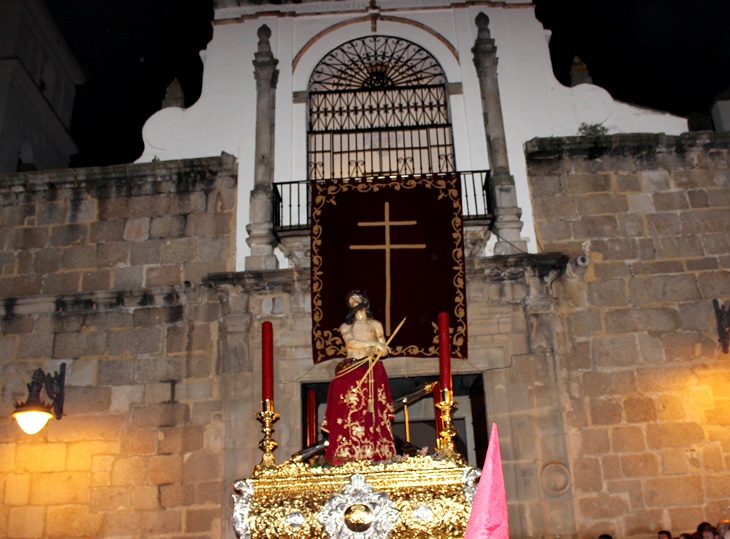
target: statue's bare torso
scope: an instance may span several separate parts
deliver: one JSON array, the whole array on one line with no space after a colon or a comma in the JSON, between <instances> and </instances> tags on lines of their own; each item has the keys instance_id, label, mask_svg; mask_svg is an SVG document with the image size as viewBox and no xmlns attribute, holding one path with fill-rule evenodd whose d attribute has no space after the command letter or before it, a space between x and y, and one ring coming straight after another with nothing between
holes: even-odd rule
<instances>
[{"instance_id":1,"label":"statue's bare torso","mask_svg":"<svg viewBox=\"0 0 730 539\"><path fill-rule=\"evenodd\" d=\"M361 359L380 351L381 357L387 355L388 350L385 342L382 324L376 320L368 319L359 320L357 319L350 325L344 324L340 327L340 331L346 344L347 356L349 358Z\"/></svg>"}]
</instances>

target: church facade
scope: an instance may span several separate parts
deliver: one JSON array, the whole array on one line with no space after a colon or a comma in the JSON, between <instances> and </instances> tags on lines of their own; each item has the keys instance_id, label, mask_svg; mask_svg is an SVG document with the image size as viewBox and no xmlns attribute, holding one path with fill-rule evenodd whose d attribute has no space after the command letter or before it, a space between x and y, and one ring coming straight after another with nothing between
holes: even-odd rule
<instances>
[{"instance_id":1,"label":"church facade","mask_svg":"<svg viewBox=\"0 0 730 539\"><path fill-rule=\"evenodd\" d=\"M312 282L306 180L459 173L461 178L479 177L477 196L462 227L469 356L452 361L466 458L476 466L486 444L486 423L498 423L513 537L591 537L603 533L647 539L662 528L682 532L726 516L730 463L728 362L719 345L712 299L730 299L730 252L723 217L728 216L728 138L721 134L684 134L683 120L614 102L593 86L560 87L550 72L546 38L528 3L417 2L346 2L222 3L217 6L214 37L206 52L203 95L191 109L166 108L150 119L144 131L146 149L139 163L112 167L11 174L2 177L2 321L0 379L6 419L0 421L0 533L10 537L232 537L232 482L250 475L261 458L261 323L273 322L277 463L306 446L307 389L320 391L334 375L334 361L312 363ZM58 371L66 364L65 415L30 438L6 415L24 398L32 370ZM438 358L393 357L386 364L394 388L438 376ZM613 135L574 137L581 123L608 125ZM429 411L413 408L414 425Z\"/></svg>"}]
</instances>

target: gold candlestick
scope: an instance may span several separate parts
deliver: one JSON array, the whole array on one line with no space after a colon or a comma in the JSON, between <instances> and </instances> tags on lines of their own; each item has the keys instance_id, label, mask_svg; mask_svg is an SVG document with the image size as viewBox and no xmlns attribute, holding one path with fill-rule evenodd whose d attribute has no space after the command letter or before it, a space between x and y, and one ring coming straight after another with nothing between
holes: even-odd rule
<instances>
[{"instance_id":1,"label":"gold candlestick","mask_svg":"<svg viewBox=\"0 0 730 539\"><path fill-rule=\"evenodd\" d=\"M263 453L262 460L258 467L272 467L276 466L275 460L273 452L278 445L273 436L274 429L273 425L281 416L275 411L273 400L266 399L261 402L261 411L257 415L257 419L262 425L262 430L264 434L264 438L258 444Z\"/></svg>"},{"instance_id":2,"label":"gold candlestick","mask_svg":"<svg viewBox=\"0 0 730 539\"><path fill-rule=\"evenodd\" d=\"M455 450L453 439L458 433L453 424L452 416L455 409L458 408L458 403L453 400L453 392L449 389L442 389L440 392L442 400L435 405L440 409L443 428L439 433L440 443L440 449L444 457L451 459L460 463L464 461L463 456Z\"/></svg>"}]
</instances>

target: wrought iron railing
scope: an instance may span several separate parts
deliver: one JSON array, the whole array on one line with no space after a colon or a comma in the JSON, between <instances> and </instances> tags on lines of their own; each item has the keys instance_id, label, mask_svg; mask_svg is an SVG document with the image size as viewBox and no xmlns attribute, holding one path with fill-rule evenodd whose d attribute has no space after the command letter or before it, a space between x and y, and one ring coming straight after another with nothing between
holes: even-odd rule
<instances>
[{"instance_id":1,"label":"wrought iron railing","mask_svg":"<svg viewBox=\"0 0 730 539\"><path fill-rule=\"evenodd\" d=\"M273 215L274 229L280 232L287 231L308 230L310 226L310 215L311 183L317 179L291 182L278 182L273 184ZM465 171L447 174L455 174L459 176L461 184L463 215L465 223L476 222L485 222L489 227L493 223L494 211L489 169L480 171ZM366 181L370 178L352 178L351 181ZM398 181L397 177L392 181Z\"/></svg>"}]
</instances>

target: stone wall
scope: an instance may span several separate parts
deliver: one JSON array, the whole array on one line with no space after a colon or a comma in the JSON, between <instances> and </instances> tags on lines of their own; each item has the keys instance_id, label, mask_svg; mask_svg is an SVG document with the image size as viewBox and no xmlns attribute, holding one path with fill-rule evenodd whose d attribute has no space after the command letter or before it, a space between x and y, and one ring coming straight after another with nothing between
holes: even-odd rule
<instances>
[{"instance_id":1,"label":"stone wall","mask_svg":"<svg viewBox=\"0 0 730 539\"><path fill-rule=\"evenodd\" d=\"M518 255L494 257L471 257L467 264L467 301L469 332L469 360L451 362L454 375L482 374L489 423L496 422L499 428L513 537L575 536L571 483L567 478L568 453L551 332L553 314L550 284L563 270L566 258L560 255ZM224 421L227 425L224 477L236 479L247 477L262 457L255 443L262 438L260 426L253 418L259 409L261 322L268 319L274 326L275 377L274 400L281 419L275 424L274 439L280 444L274 455L280 463L302 447L302 383L328 383L334 376L335 361L313 365L311 350L311 321L309 267L282 270L214 274L207 280L216 291L223 306L223 326L220 332L224 361L228 361L225 380ZM438 377L438 358L399 358L386 359L389 378ZM455 417L469 409L469 403L462 400Z\"/></svg>"},{"instance_id":2,"label":"stone wall","mask_svg":"<svg viewBox=\"0 0 730 539\"><path fill-rule=\"evenodd\" d=\"M4 248L0 289L3 300L0 375L3 407L9 415L14 401L26 398L25 385L36 367L55 372L63 361L68 366L65 416L33 437L25 436L7 415L0 422L0 534L16 537L233 537L230 507L231 483L250 474L261 455L257 445L262 435L255 417L260 401L261 321L272 320L275 330L275 401L281 417L275 428L278 463L302 447L301 384L328 382L333 376L334 362L312 366L309 268L306 263L288 270L232 272L235 201L232 160L226 158L5 176L1 192ZM561 273L566 258L560 255L482 257L471 248L467 266L469 360L453 364L455 375L482 374L488 419L499 425L514 537L573 536L575 532L565 427L553 340L552 281ZM438 375L438 359L389 358L389 376L400 378Z\"/></svg>"},{"instance_id":3,"label":"stone wall","mask_svg":"<svg viewBox=\"0 0 730 539\"><path fill-rule=\"evenodd\" d=\"M0 536L11 537L218 537L229 524L220 522L228 485L224 478L223 365L218 361L222 304L202 278L210 272L232 270L236 189L234 159L227 156L200 160L0 176L2 235L0 381L3 416L0 420ZM10 417L14 402L27 398L26 385L34 368L57 371L61 363L67 364L65 415L32 437L24 434Z\"/></svg>"},{"instance_id":4,"label":"stone wall","mask_svg":"<svg viewBox=\"0 0 730 539\"><path fill-rule=\"evenodd\" d=\"M42 294L47 295L71 294L101 290L129 290L200 281L209 272L229 270L232 263L236 179L232 156L220 158L57 171L0 176L0 236L4 250L0 256L0 299Z\"/></svg>"},{"instance_id":5,"label":"stone wall","mask_svg":"<svg viewBox=\"0 0 730 539\"><path fill-rule=\"evenodd\" d=\"M0 535L12 537L101 537L232 538L230 499L232 481L249 476L258 460L261 321L272 320L275 330L275 380L277 463L302 447L301 384L330 381L334 362L312 366L309 270L305 263L287 270L233 272L235 221L235 163L225 155L219 158L0 177L3 252L0 256L0 391ZM717 521L730 502L730 391L730 363L718 349L711 299L730 299L729 252L724 219L729 213L728 137L705 135L676 137L627 135L610 137L534 140L527 147L539 238L545 254L484 257L471 248L467 263L469 361L454 362L454 375L482 374L488 419L499 424L513 537L595 537L601 532L648 539L662 528L688 532L702 520ZM66 415L31 438L8 417L35 368L55 371L67 363ZM438 359L390 358L387 367L392 378L436 376ZM590 263L565 265L566 256L549 252L590 256Z\"/></svg>"},{"instance_id":6,"label":"stone wall","mask_svg":"<svg viewBox=\"0 0 730 539\"><path fill-rule=\"evenodd\" d=\"M488 422L498 424L508 506L511 537L576 537L575 520L572 503L572 486L569 477L569 459L556 358L553 352L554 309L551 288L554 281L564 271L566 259L563 255L550 253L541 255L520 255L470 258L467 263L467 279L469 334L469 358L467 362L452 362L458 372L480 372L484 381Z\"/></svg>"},{"instance_id":7,"label":"stone wall","mask_svg":"<svg viewBox=\"0 0 730 539\"><path fill-rule=\"evenodd\" d=\"M541 249L591 257L588 265L573 264L553 288L557 300L556 351L558 355L571 461L575 511L579 536L590 537L605 532L620 537L651 537L660 529L669 529L676 534L693 531L698 523L726 518L730 497L730 358L719 350L712 299L730 300L730 242L728 234L730 202L729 135L705 133L672 137L660 135L616 135L607 137L535 139L526 145L532 198Z\"/></svg>"}]
</instances>

